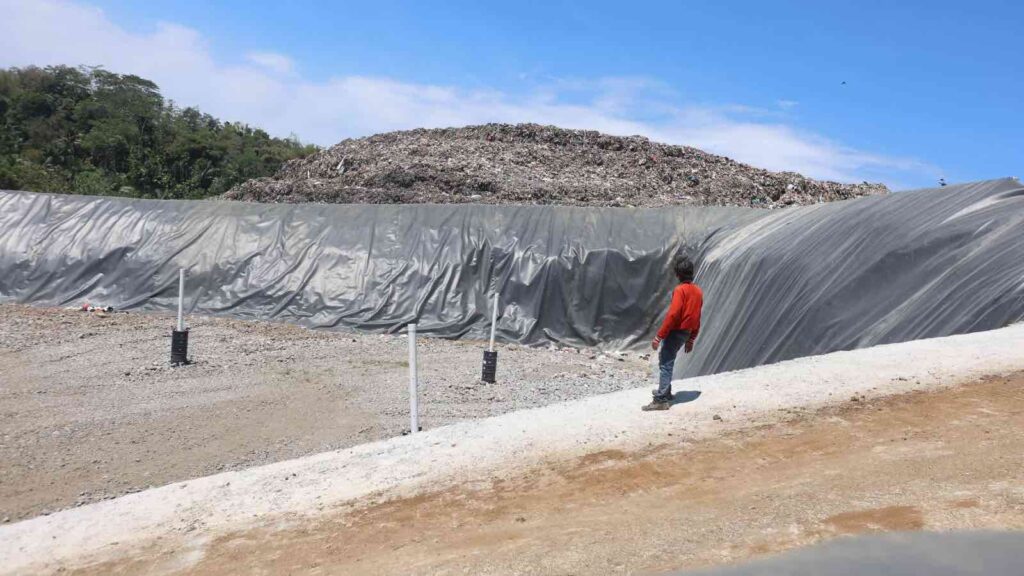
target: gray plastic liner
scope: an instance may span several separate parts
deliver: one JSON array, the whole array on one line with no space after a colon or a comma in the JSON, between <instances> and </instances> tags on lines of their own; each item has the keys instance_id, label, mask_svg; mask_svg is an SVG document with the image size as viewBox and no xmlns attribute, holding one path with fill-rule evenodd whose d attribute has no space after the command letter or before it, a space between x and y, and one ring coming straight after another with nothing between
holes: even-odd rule
<instances>
[{"instance_id":1,"label":"gray plastic liner","mask_svg":"<svg viewBox=\"0 0 1024 576\"><path fill-rule=\"evenodd\" d=\"M188 270L186 308L189 312L289 322L314 327L393 333L414 320L420 332L445 337L486 337L491 292L500 291L498 338L530 345L551 341L616 349L647 346L667 306L674 281L670 269L672 255L685 251L698 262L697 282L705 291L704 325L694 353L677 363L679 375L707 374L836 350L995 328L1024 319L1024 189L1018 181L1007 179L774 211L740 208L625 209L460 205L270 205L216 201L166 201L0 192L0 298L42 305L94 304L118 308L171 311L176 308L178 268Z\"/></svg>"},{"instance_id":2,"label":"gray plastic liner","mask_svg":"<svg viewBox=\"0 0 1024 576\"><path fill-rule=\"evenodd\" d=\"M704 330L709 339L699 344L682 373L706 374L828 352L998 328L1024 319L1024 187L1014 179L1004 179L776 211L723 237L705 253L696 281L705 288Z\"/></svg>"}]
</instances>

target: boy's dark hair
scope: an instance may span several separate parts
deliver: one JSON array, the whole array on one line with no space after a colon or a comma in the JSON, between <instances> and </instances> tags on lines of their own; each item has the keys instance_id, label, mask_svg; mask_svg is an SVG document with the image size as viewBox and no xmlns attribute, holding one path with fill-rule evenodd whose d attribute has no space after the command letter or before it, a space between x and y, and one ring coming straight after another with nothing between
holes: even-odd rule
<instances>
[{"instance_id":1,"label":"boy's dark hair","mask_svg":"<svg viewBox=\"0 0 1024 576\"><path fill-rule=\"evenodd\" d=\"M677 278L681 282L692 282L694 278L694 264L686 255L677 255L673 261L673 270Z\"/></svg>"}]
</instances>

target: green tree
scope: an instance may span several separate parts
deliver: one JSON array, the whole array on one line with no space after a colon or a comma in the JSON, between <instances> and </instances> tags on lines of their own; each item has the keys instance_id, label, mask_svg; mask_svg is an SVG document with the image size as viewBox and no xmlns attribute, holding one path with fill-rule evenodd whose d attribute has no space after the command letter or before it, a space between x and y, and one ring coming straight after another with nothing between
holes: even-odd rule
<instances>
[{"instance_id":1,"label":"green tree","mask_svg":"<svg viewBox=\"0 0 1024 576\"><path fill-rule=\"evenodd\" d=\"M121 75L98 68L55 66L43 68L31 67L0 70L0 188L25 190L163 198L199 198L221 194L246 179L273 174L285 161L311 153L316 147L302 144L295 138L273 138L263 131L238 123L225 123L194 108L179 108L164 99L155 83L134 75Z\"/></svg>"}]
</instances>

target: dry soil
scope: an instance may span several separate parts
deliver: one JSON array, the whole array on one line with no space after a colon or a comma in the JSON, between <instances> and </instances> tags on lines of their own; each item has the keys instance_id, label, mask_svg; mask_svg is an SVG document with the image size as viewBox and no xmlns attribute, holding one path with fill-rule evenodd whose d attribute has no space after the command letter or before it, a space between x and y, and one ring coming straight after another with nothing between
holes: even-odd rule
<instances>
[{"instance_id":1,"label":"dry soil","mask_svg":"<svg viewBox=\"0 0 1024 576\"><path fill-rule=\"evenodd\" d=\"M288 459L400 435L409 428L407 340L399 336L360 335L309 330L289 325L202 317L191 318L191 366L169 367L169 336L174 318L149 314L107 314L0 304L0 463L0 522L10 522L177 481ZM500 346L498 384L480 384L482 342L419 339L421 425L426 428L643 385L650 377L649 357L642 355Z\"/></svg>"},{"instance_id":2,"label":"dry soil","mask_svg":"<svg viewBox=\"0 0 1024 576\"><path fill-rule=\"evenodd\" d=\"M643 453L608 451L587 456L568 465L544 466L515 475L396 501L282 530L251 530L220 536L188 571L197 574L587 574L655 572L733 562L844 535L878 531L1024 528L1024 372L1010 376L989 378L950 389L854 402L795 417L784 423L736 432L719 438L679 445L667 436L664 443ZM171 554L157 545L133 557L82 569L88 574L144 573L166 564Z\"/></svg>"}]
</instances>

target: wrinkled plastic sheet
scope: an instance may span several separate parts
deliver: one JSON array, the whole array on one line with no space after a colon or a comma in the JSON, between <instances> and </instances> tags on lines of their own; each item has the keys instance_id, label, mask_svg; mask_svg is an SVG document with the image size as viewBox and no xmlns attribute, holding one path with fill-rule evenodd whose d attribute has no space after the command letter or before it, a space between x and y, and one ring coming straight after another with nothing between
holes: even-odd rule
<instances>
[{"instance_id":1,"label":"wrinkled plastic sheet","mask_svg":"<svg viewBox=\"0 0 1024 576\"><path fill-rule=\"evenodd\" d=\"M841 350L999 328L1024 319L1024 187L1014 179L1003 179L781 210L738 228L711 245L703 256L697 279L707 294L703 328L708 336L684 366L683 374L705 374Z\"/></svg>"},{"instance_id":2,"label":"wrinkled plastic sheet","mask_svg":"<svg viewBox=\"0 0 1024 576\"><path fill-rule=\"evenodd\" d=\"M647 345L665 311L673 284L671 256L684 251L698 262L697 281L705 291L704 327L695 352L679 362L680 375L706 374L836 350L995 328L1024 318L1024 188L1008 179L775 211L740 208L629 209L462 205L271 205L217 201L166 201L0 192L0 299L43 305L77 305L84 301L125 310L175 310L178 268L187 269L187 312L289 322L315 328L394 332L415 321L421 333L454 338L484 338L489 328L490 294L500 292L498 339L526 344L560 343L620 349Z\"/></svg>"}]
</instances>

